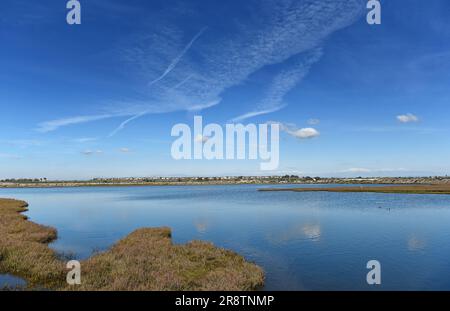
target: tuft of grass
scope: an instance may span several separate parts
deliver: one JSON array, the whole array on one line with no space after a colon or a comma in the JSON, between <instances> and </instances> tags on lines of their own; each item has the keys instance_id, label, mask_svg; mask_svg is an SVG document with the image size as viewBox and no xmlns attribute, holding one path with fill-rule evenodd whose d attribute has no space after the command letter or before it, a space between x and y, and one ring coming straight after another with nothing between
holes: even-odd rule
<instances>
[{"instance_id":1,"label":"tuft of grass","mask_svg":"<svg viewBox=\"0 0 450 311\"><path fill-rule=\"evenodd\" d=\"M166 290L170 291L189 290L252 290L263 286L264 275L262 270L257 266L247 262L240 256L230 251L216 247L210 243L194 241L184 245L174 245L171 240L171 230L167 228L161 228L153 229L148 228L137 230L119 242L108 251L94 256L82 264L84 275L83 283L78 289L85 290Z\"/></svg>"},{"instance_id":2,"label":"tuft of grass","mask_svg":"<svg viewBox=\"0 0 450 311\"><path fill-rule=\"evenodd\" d=\"M66 275L65 264L60 256L48 247L49 243L58 237L55 229L30 222L21 213L27 210L27 204L22 201L0 199L0 273L10 273L21 277L28 281L28 288L44 288L58 290L101 290L105 291L116 290L124 291L147 290L182 291L193 290L256 290L264 285L264 271L255 264L247 262L244 258L231 251L215 247L213 244L199 241L193 241L184 245L172 244L170 228L146 228L137 230L118 242L108 251L96 254L81 263L82 284L78 286L70 286L65 283Z\"/></svg>"}]
</instances>

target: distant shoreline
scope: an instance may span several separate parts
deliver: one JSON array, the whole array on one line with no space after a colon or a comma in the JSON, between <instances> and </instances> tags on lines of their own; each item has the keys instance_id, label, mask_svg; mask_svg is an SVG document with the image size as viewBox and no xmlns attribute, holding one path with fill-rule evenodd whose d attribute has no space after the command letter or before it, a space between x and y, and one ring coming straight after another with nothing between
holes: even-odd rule
<instances>
[{"instance_id":1,"label":"distant shoreline","mask_svg":"<svg viewBox=\"0 0 450 311\"><path fill-rule=\"evenodd\" d=\"M351 186L347 187L321 188L288 188L278 189L274 188L270 189L259 189L259 191L268 192L281 192L285 191L300 192L325 192L348 193L374 193L397 194L427 194L450 195L450 184L441 185L405 185L383 186L379 186L369 187L365 186L355 187Z\"/></svg>"},{"instance_id":2,"label":"distant shoreline","mask_svg":"<svg viewBox=\"0 0 450 311\"><path fill-rule=\"evenodd\" d=\"M21 180L12 180L0 181L0 188L49 188L104 187L121 187L154 186L197 186L220 185L285 185L289 184L308 185L323 185L338 184L347 185L356 184L379 185L450 185L450 178L446 176L444 177L390 177L368 178L330 178L286 176L275 176L273 177L206 177L160 178L155 179L145 178L117 178L95 179L87 181L63 181Z\"/></svg>"}]
</instances>

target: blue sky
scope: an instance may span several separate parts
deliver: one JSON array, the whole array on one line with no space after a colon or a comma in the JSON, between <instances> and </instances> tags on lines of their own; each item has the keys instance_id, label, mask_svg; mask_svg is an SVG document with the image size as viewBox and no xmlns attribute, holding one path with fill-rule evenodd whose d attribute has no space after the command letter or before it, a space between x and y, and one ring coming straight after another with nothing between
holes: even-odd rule
<instances>
[{"instance_id":1,"label":"blue sky","mask_svg":"<svg viewBox=\"0 0 450 311\"><path fill-rule=\"evenodd\" d=\"M287 130L281 133L279 170L270 173L329 176L380 176L446 174L450 172L450 130L448 119L450 108L450 3L445 0L382 1L382 25L371 26L366 23L366 0L293 1L289 0L207 1L81 0L83 24L69 26L66 21L65 1L47 0L38 1L2 0L0 15L0 178L43 177L54 179L86 178L111 176L259 175L259 161L174 161L170 154L172 126L178 123L192 124L194 115L203 115L204 122L224 124L230 121L261 124L271 121L282 123ZM320 134L306 139L300 134L313 127Z\"/></svg>"}]
</instances>

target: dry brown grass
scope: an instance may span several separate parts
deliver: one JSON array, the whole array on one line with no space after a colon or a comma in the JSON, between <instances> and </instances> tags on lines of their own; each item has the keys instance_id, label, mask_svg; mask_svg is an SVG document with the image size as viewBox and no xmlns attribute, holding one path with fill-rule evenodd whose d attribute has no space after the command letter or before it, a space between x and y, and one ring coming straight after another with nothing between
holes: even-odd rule
<instances>
[{"instance_id":1,"label":"dry brown grass","mask_svg":"<svg viewBox=\"0 0 450 311\"><path fill-rule=\"evenodd\" d=\"M196 241L183 245L173 245L171 239L171 232L169 228L160 228L158 229L141 229L134 232L124 239L118 242L110 251L93 257L82 264L84 273L83 283L80 289L90 290L94 289L111 290L248 290L256 289L263 284L263 271L255 265L248 263L240 256L232 252L215 247L209 243Z\"/></svg>"},{"instance_id":2,"label":"dry brown grass","mask_svg":"<svg viewBox=\"0 0 450 311\"><path fill-rule=\"evenodd\" d=\"M438 185L410 185L388 186L374 186L370 187L366 186L335 187L323 188L302 188L264 189L259 190L261 191L284 191L307 192L356 192L379 193L386 193L409 194L450 194L450 184L440 184Z\"/></svg>"},{"instance_id":3,"label":"dry brown grass","mask_svg":"<svg viewBox=\"0 0 450 311\"><path fill-rule=\"evenodd\" d=\"M264 281L264 274L261 268L246 261L236 253L216 247L209 243L194 241L184 245L173 245L171 238L170 228L139 229L120 241L108 251L96 255L81 263L82 271L82 285L74 287L65 284L66 274L65 265L47 244L56 238L56 230L30 222L20 213L26 211L27 204L22 201L0 199L0 273L9 273L27 279L29 287L42 286L49 289L64 290L252 290L260 288Z\"/></svg>"},{"instance_id":4,"label":"dry brown grass","mask_svg":"<svg viewBox=\"0 0 450 311\"><path fill-rule=\"evenodd\" d=\"M50 287L61 286L59 280L64 280L64 265L58 261L55 252L48 247L47 244L57 238L57 234L55 229L33 223L20 213L27 211L27 203L22 201L0 199L0 272L13 274L24 278L28 281L30 288L41 284L45 284Z\"/></svg>"}]
</instances>

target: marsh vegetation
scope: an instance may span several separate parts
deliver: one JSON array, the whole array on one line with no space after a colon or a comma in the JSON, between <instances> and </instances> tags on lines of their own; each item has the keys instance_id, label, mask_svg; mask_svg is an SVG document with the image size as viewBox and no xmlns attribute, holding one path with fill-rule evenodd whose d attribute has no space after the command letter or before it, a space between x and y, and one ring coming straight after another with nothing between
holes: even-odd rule
<instances>
[{"instance_id":1,"label":"marsh vegetation","mask_svg":"<svg viewBox=\"0 0 450 311\"><path fill-rule=\"evenodd\" d=\"M69 286L66 282L66 265L62 258L47 245L58 237L55 229L31 222L22 213L27 211L27 202L7 199L0 199L0 272L19 276L27 281L27 288L33 289L40 288L55 290L215 290L254 290L263 286L264 274L261 268L254 264L245 261L243 257L231 251L216 247L210 243L199 241L193 241L183 245L172 244L170 228L145 228L137 230L118 242L108 251L96 254L90 258L81 262L82 272L82 284L78 286Z\"/></svg>"}]
</instances>

